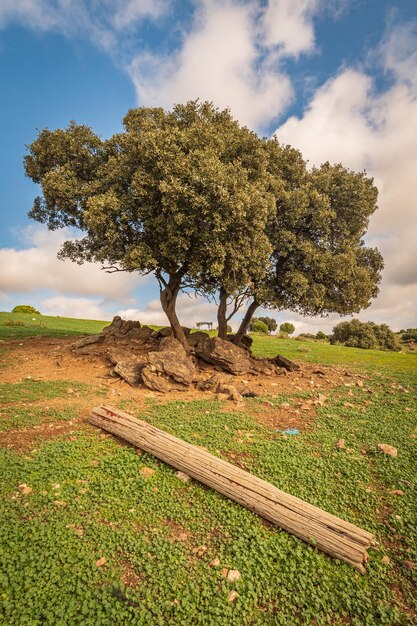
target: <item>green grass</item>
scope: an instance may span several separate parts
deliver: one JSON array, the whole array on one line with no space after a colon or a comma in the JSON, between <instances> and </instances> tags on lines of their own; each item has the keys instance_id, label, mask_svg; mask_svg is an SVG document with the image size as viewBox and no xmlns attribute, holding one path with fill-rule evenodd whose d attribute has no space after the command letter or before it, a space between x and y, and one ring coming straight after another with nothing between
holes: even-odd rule
<instances>
[{"instance_id":1,"label":"green grass","mask_svg":"<svg viewBox=\"0 0 417 626\"><path fill-rule=\"evenodd\" d=\"M0 339L6 340L12 338L21 338L37 336L44 336L57 337L86 334L97 334L101 332L103 328L109 324L109 322L90 320L85 320L61 317L56 317L40 315L24 314L0 312ZM13 323L20 322L25 326L8 326L9 321Z\"/></svg>"},{"instance_id":2,"label":"green grass","mask_svg":"<svg viewBox=\"0 0 417 626\"><path fill-rule=\"evenodd\" d=\"M148 454L138 455L134 449L94 430L35 444L37 448L23 455L0 447L0 625L61 626L76 624L100 626L188 626L286 626L313 625L395 626L416 623L416 595L417 569L407 570L403 561L417 563L416 508L417 381L415 356L343 348L322 343L254 337L254 348L261 355L281 353L299 360L353 367L368 374L364 387L341 386L329 392L313 426L306 429L299 415L300 436L286 437L255 421L262 404L258 398L245 400L243 412L225 412L223 403L215 400L170 401L168 396L162 405L150 398L141 418L253 472L289 492L376 533L380 548L370 550L370 563L363 577L349 566L331 558L195 481L185 484L177 479L175 471ZM45 383L25 381L17 385L2 385L3 402L8 401L0 417L7 428L26 427L48 421L71 419L77 415L72 398L62 413L42 407L42 399L63 394L75 383ZM209 561L219 557L222 567L240 570L241 578L231 586ZM270 398L274 405L313 393L287 390L283 396ZM385 456L376 447L382 442L398 447L398 459ZM124 401L119 406L139 415L135 401ZM342 437L350 451L336 450L335 442ZM226 599L231 588L240 594L232 605ZM143 467L155 469L154 475L146 479L140 474ZM18 487L23 483L33 490L25 496ZM103 556L107 562L100 568L95 562ZM384 554L391 559L387 566L381 562ZM390 493L400 488L403 497ZM301 345L310 352L298 352Z\"/></svg>"},{"instance_id":3,"label":"green grass","mask_svg":"<svg viewBox=\"0 0 417 626\"><path fill-rule=\"evenodd\" d=\"M80 394L89 390L89 385L81 383L71 383L67 381L44 381L28 379L21 382L13 384L0 384L0 403L5 404L11 403L34 402L43 399L51 399L67 395L68 390L72 390L68 394Z\"/></svg>"}]
</instances>

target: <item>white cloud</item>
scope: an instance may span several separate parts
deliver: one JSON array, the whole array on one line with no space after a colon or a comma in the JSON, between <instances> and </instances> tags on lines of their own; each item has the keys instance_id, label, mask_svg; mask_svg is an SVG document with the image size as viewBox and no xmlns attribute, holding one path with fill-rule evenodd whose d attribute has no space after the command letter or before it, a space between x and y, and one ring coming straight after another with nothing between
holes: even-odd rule
<instances>
[{"instance_id":1,"label":"white cloud","mask_svg":"<svg viewBox=\"0 0 417 626\"><path fill-rule=\"evenodd\" d=\"M241 122L253 128L264 128L281 114L292 100L293 92L290 79L281 67L284 58L310 52L314 49L314 41L312 19L320 4L319 0L303 0L297 3L287 0L271 0L265 7L256 2L241 3L235 0L205 0L198 3L193 28L184 37L182 47L169 57L140 52L129 66L129 73L136 88L139 104L170 107L175 103L198 98L212 101L221 108L230 107L233 114Z\"/></svg>"},{"instance_id":2,"label":"white cloud","mask_svg":"<svg viewBox=\"0 0 417 626\"><path fill-rule=\"evenodd\" d=\"M89 295L97 295L111 300L120 299L129 299L131 292L139 283L144 284L145 278L140 279L132 274L119 273L109 274L101 270L99 265L91 263L79 265L70 261L61 261L57 259L57 253L61 245L66 239L71 238L71 234L67 230L51 232L41 227L31 227L25 233L25 237L28 247L22 249L8 248L0 248L0 265L3 269L0 275L0 292L10 293L14 292L31 293L41 290L49 290L66 294Z\"/></svg>"},{"instance_id":3,"label":"white cloud","mask_svg":"<svg viewBox=\"0 0 417 626\"><path fill-rule=\"evenodd\" d=\"M113 315L108 313L103 306L103 301L86 298L74 298L63 296L55 296L41 301L39 305L41 313L44 315L67 317L82 319L105 320L111 320Z\"/></svg>"}]
</instances>

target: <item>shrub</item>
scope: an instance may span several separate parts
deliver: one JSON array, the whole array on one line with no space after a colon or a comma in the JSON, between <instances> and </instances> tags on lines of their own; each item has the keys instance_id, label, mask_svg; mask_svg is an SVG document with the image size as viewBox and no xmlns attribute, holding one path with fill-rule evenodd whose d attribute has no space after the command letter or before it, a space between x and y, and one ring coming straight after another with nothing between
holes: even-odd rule
<instances>
[{"instance_id":1,"label":"shrub","mask_svg":"<svg viewBox=\"0 0 417 626\"><path fill-rule=\"evenodd\" d=\"M322 340L327 339L327 335L322 331L318 331L316 334L315 338L319 340Z\"/></svg>"},{"instance_id":2,"label":"shrub","mask_svg":"<svg viewBox=\"0 0 417 626\"><path fill-rule=\"evenodd\" d=\"M28 305L18 305L13 308L12 313L18 313L35 314L40 315L40 312L32 306Z\"/></svg>"},{"instance_id":3,"label":"shrub","mask_svg":"<svg viewBox=\"0 0 417 626\"><path fill-rule=\"evenodd\" d=\"M268 326L263 322L258 319L253 319L250 324L250 331L254 333L257 333L268 334Z\"/></svg>"},{"instance_id":4,"label":"shrub","mask_svg":"<svg viewBox=\"0 0 417 626\"><path fill-rule=\"evenodd\" d=\"M410 341L417 342L417 329L410 328L405 330L400 331L402 338L401 336L402 341Z\"/></svg>"},{"instance_id":5,"label":"shrub","mask_svg":"<svg viewBox=\"0 0 417 626\"><path fill-rule=\"evenodd\" d=\"M357 319L348 322L341 322L333 328L333 334L330 340L331 344L342 344L349 347L354 347L366 349L377 349L393 351L401 351L398 339L390 328L385 324L378 325L373 322L362 322Z\"/></svg>"},{"instance_id":6,"label":"shrub","mask_svg":"<svg viewBox=\"0 0 417 626\"><path fill-rule=\"evenodd\" d=\"M300 340L307 339L314 339L316 338L314 334L305 332L307 333L300 333L298 336L299 339L300 337Z\"/></svg>"},{"instance_id":7,"label":"shrub","mask_svg":"<svg viewBox=\"0 0 417 626\"><path fill-rule=\"evenodd\" d=\"M280 331L285 333L288 334L292 334L295 330L295 326L291 323L287 322L280 324Z\"/></svg>"},{"instance_id":8,"label":"shrub","mask_svg":"<svg viewBox=\"0 0 417 626\"><path fill-rule=\"evenodd\" d=\"M277 322L274 318L268 317L259 317L258 319L266 324L268 328L269 333L274 332L277 328Z\"/></svg>"},{"instance_id":9,"label":"shrub","mask_svg":"<svg viewBox=\"0 0 417 626\"><path fill-rule=\"evenodd\" d=\"M26 325L21 321L8 319L9 320L7 320L3 322L3 326L14 327L21 327Z\"/></svg>"}]
</instances>

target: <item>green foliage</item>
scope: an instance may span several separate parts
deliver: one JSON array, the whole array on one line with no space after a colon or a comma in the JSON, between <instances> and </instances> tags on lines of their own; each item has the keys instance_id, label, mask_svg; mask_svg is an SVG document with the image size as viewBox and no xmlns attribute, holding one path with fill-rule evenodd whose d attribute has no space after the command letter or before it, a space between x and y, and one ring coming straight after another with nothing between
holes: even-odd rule
<instances>
[{"instance_id":1,"label":"green foliage","mask_svg":"<svg viewBox=\"0 0 417 626\"><path fill-rule=\"evenodd\" d=\"M257 333L268 334L269 330L267 325L264 322L259 319L255 318L253 318L249 326L249 328L250 332Z\"/></svg>"},{"instance_id":2,"label":"green foliage","mask_svg":"<svg viewBox=\"0 0 417 626\"><path fill-rule=\"evenodd\" d=\"M327 339L327 335L322 331L318 331L316 334L315 338L319 340L323 340Z\"/></svg>"},{"instance_id":3,"label":"green foliage","mask_svg":"<svg viewBox=\"0 0 417 626\"><path fill-rule=\"evenodd\" d=\"M16 328L14 327L24 327L25 325L23 321L19 320L10 319L6 319L2 324L4 326Z\"/></svg>"},{"instance_id":4,"label":"green foliage","mask_svg":"<svg viewBox=\"0 0 417 626\"><path fill-rule=\"evenodd\" d=\"M258 319L266 324L268 328L269 333L276 331L277 327L277 321L273 318L264 316L262 317L256 318Z\"/></svg>"},{"instance_id":5,"label":"green foliage","mask_svg":"<svg viewBox=\"0 0 417 626\"><path fill-rule=\"evenodd\" d=\"M377 325L373 322L364 323L356 319L346 322L341 322L333 328L333 334L330 340L333 344L339 343L351 347L356 347L366 349L377 349L393 351L400 351L401 349L398 339L386 324Z\"/></svg>"},{"instance_id":6,"label":"green foliage","mask_svg":"<svg viewBox=\"0 0 417 626\"><path fill-rule=\"evenodd\" d=\"M400 331L402 341L404 341L409 342L407 341L417 342L417 329L415 328L408 328L408 329Z\"/></svg>"},{"instance_id":7,"label":"green foliage","mask_svg":"<svg viewBox=\"0 0 417 626\"><path fill-rule=\"evenodd\" d=\"M280 324L280 332L287 334L291 334L294 333L295 329L295 326L291 323L287 322Z\"/></svg>"},{"instance_id":8,"label":"green foliage","mask_svg":"<svg viewBox=\"0 0 417 626\"><path fill-rule=\"evenodd\" d=\"M36 314L40 316L40 312L32 306L28 305L18 305L13 308L12 313Z\"/></svg>"}]
</instances>

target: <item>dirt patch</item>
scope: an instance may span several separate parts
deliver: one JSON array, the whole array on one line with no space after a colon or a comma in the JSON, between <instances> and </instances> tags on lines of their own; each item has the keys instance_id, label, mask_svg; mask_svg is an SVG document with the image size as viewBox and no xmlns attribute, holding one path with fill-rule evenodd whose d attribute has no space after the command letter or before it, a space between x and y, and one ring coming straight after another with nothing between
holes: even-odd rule
<instances>
[{"instance_id":1,"label":"dirt patch","mask_svg":"<svg viewBox=\"0 0 417 626\"><path fill-rule=\"evenodd\" d=\"M28 429L17 429L6 431L0 433L0 447L10 449L17 453L26 454L35 450L46 441L67 435L70 440L75 440L80 432L94 432L95 429L80 419L76 419L69 422L55 422L47 423Z\"/></svg>"}]
</instances>

